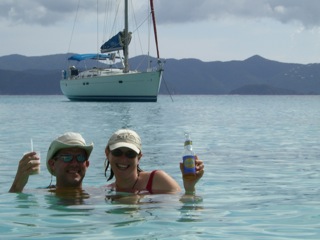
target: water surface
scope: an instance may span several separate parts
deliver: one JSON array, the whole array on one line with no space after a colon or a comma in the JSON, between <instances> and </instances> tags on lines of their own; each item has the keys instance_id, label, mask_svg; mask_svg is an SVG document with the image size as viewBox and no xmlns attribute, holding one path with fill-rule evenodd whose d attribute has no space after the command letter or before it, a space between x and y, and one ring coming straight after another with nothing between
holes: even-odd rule
<instances>
[{"instance_id":1,"label":"water surface","mask_svg":"<svg viewBox=\"0 0 320 240\"><path fill-rule=\"evenodd\" d=\"M173 103L168 96L160 96L158 103L121 103L71 102L62 96L0 96L0 159L1 180L0 203L1 208L0 232L4 239L28 238L35 239L210 239L320 239L320 208L319 204L320 150L320 96L173 96ZM136 202L121 203L106 199L106 191L102 186L107 183L103 172L104 150L108 137L116 130L122 127L134 128L142 137L144 154L140 165L144 170L163 169L175 178L181 186L179 163L183 149L184 131L190 131L196 153L205 163L205 174L197 187L197 194L203 201L180 202L181 194L171 195L148 195ZM50 176L46 169L44 161L49 144L55 137L67 131L76 131L81 133L89 144L92 140L95 145L90 164L83 186L90 196L64 199L41 188L50 184ZM30 150L30 138L33 138L34 148L41 151L42 163L41 174L30 177L24 193L20 194L7 193L13 180L19 162L23 153Z\"/></svg>"}]
</instances>

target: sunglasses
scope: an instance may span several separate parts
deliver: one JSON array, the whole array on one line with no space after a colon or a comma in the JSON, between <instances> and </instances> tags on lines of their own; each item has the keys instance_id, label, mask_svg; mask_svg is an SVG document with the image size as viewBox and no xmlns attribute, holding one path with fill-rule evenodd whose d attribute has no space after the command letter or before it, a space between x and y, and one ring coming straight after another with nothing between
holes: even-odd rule
<instances>
[{"instance_id":1,"label":"sunglasses","mask_svg":"<svg viewBox=\"0 0 320 240\"><path fill-rule=\"evenodd\" d=\"M133 158L137 157L138 154L135 151L131 150L125 151L125 152L120 149L114 149L116 150L112 150L111 153L112 155L116 157L120 157L120 156L124 155L128 158Z\"/></svg>"},{"instance_id":2,"label":"sunglasses","mask_svg":"<svg viewBox=\"0 0 320 240\"><path fill-rule=\"evenodd\" d=\"M84 162L88 159L87 158L85 154L79 154L75 155L69 154L63 154L56 156L55 159L61 159L63 162L68 163L72 161L75 156L77 161L78 162L82 163Z\"/></svg>"}]
</instances>

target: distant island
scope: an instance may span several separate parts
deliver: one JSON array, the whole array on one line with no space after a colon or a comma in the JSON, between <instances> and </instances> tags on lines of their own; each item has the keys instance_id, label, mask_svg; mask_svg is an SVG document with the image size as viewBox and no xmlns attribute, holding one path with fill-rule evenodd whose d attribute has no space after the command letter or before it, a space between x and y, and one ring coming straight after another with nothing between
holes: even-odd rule
<instances>
[{"instance_id":1,"label":"distant island","mask_svg":"<svg viewBox=\"0 0 320 240\"><path fill-rule=\"evenodd\" d=\"M181 95L185 94L210 95L224 95L229 94L252 95L320 95L320 63L308 64L303 64L285 63L269 60L257 55L242 61L228 61L224 62L218 61L208 62L204 62L197 59L166 59L164 75L160 90L160 94L166 94ZM60 54L43 56L29 57L15 54L0 57L0 95L54 95L61 94L59 82L62 70L67 68L67 58L72 54ZM129 64L134 68L138 69L146 66L146 63L140 64L144 56L139 56L130 59ZM89 62L86 66L94 66L95 62ZM156 62L155 58L152 62Z\"/></svg>"}]
</instances>

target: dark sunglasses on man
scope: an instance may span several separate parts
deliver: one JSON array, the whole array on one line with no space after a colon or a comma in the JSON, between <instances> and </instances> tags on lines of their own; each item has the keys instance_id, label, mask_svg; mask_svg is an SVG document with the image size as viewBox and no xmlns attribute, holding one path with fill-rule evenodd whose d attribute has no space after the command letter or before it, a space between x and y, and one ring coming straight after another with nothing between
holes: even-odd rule
<instances>
[{"instance_id":1,"label":"dark sunglasses on man","mask_svg":"<svg viewBox=\"0 0 320 240\"><path fill-rule=\"evenodd\" d=\"M54 159L59 159L66 163L67 163L71 162L74 158L75 157L77 161L78 162L82 163L86 161L87 159L86 155L84 154L79 154L75 155L71 154L59 154L61 155L57 155Z\"/></svg>"}]
</instances>

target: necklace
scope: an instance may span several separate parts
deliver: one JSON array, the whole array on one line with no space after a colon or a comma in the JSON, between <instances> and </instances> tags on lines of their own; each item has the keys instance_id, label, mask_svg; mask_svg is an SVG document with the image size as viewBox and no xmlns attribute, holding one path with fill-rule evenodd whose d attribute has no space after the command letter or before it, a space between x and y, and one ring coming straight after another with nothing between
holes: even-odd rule
<instances>
[{"instance_id":1,"label":"necklace","mask_svg":"<svg viewBox=\"0 0 320 240\"><path fill-rule=\"evenodd\" d=\"M126 190L118 186L116 182L114 183L115 185L115 189L116 191L119 190L117 191ZM131 190L133 190L137 183L139 179L139 173L138 171L138 176L133 185L131 188Z\"/></svg>"},{"instance_id":2,"label":"necklace","mask_svg":"<svg viewBox=\"0 0 320 240\"><path fill-rule=\"evenodd\" d=\"M132 191L133 190L139 179L139 173L138 171L138 176L135 182L132 187Z\"/></svg>"}]
</instances>

